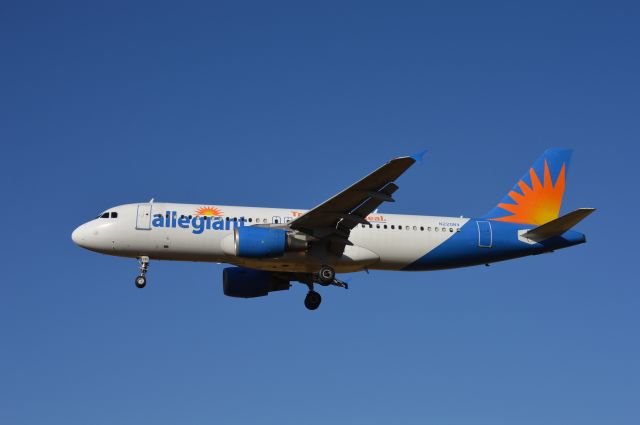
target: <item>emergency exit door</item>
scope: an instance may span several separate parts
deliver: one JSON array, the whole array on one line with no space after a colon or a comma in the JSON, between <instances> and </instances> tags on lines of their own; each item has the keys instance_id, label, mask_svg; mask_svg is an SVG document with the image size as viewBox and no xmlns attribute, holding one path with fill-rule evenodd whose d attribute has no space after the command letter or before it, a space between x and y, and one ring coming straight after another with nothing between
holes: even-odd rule
<instances>
[{"instance_id":1,"label":"emergency exit door","mask_svg":"<svg viewBox=\"0 0 640 425\"><path fill-rule=\"evenodd\" d=\"M141 230L151 230L151 214L152 204L138 204L137 214L136 229Z\"/></svg>"}]
</instances>

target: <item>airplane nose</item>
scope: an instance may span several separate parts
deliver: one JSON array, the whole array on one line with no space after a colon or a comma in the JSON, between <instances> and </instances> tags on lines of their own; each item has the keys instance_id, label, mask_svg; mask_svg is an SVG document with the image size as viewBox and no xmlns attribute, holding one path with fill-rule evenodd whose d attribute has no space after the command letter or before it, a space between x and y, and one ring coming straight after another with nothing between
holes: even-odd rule
<instances>
[{"instance_id":1,"label":"airplane nose","mask_svg":"<svg viewBox=\"0 0 640 425\"><path fill-rule=\"evenodd\" d=\"M83 246L83 242L85 241L85 233L84 225L81 225L74 230L71 235L71 238L74 243L79 246Z\"/></svg>"},{"instance_id":2,"label":"airplane nose","mask_svg":"<svg viewBox=\"0 0 640 425\"><path fill-rule=\"evenodd\" d=\"M108 235L108 228L112 225L109 223L98 225L94 222L90 221L79 226L72 232L71 237L72 241L77 245L83 248L96 251L113 249L114 245L114 241Z\"/></svg>"}]
</instances>

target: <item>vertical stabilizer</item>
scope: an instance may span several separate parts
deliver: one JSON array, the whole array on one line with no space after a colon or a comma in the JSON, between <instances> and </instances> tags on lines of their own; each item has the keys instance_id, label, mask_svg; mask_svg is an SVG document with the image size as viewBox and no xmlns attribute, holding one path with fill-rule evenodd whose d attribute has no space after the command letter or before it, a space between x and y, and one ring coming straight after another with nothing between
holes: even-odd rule
<instances>
[{"instance_id":1,"label":"vertical stabilizer","mask_svg":"<svg viewBox=\"0 0 640 425\"><path fill-rule=\"evenodd\" d=\"M535 225L541 225L558 218L565 190L565 183L572 150L555 148L546 150L536 161L533 165L504 197L499 204L495 207L484 217L490 220Z\"/></svg>"}]
</instances>

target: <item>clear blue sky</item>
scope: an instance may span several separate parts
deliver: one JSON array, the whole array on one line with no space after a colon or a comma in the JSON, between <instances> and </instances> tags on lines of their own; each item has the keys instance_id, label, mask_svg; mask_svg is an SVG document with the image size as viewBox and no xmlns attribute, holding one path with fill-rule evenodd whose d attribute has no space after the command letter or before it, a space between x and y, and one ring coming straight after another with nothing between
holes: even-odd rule
<instances>
[{"instance_id":1,"label":"clear blue sky","mask_svg":"<svg viewBox=\"0 0 640 425\"><path fill-rule=\"evenodd\" d=\"M390 424L640 424L640 299L637 240L640 66L640 10L635 2L476 2L259 2L13 2L0 5L0 182L2 189L2 280L0 302L0 422L4 424L345 423ZM411 169L399 180L398 203L383 207L385 212L475 216L488 211L544 149L551 146L575 148L563 210L596 206L599 210L578 227L588 235L588 244L556 253L483 267L428 273L371 272L354 275L351 289L323 288L324 305L315 313L304 310L304 286L251 301L223 297L220 264L152 263L147 289L135 289L136 261L92 254L73 245L69 236L74 227L113 205L149 200L305 208L317 204L391 158L429 148L424 164Z\"/></svg>"}]
</instances>

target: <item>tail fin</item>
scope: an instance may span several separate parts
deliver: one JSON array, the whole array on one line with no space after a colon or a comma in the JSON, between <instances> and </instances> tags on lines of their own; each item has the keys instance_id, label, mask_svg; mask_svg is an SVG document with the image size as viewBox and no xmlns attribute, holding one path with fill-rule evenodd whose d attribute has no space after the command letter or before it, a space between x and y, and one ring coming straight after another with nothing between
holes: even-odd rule
<instances>
[{"instance_id":1,"label":"tail fin","mask_svg":"<svg viewBox=\"0 0 640 425\"><path fill-rule=\"evenodd\" d=\"M558 218L565 189L565 181L572 151L568 149L559 149L555 148L546 150L496 207L495 207L484 217L491 220L534 225L541 225Z\"/></svg>"}]
</instances>

